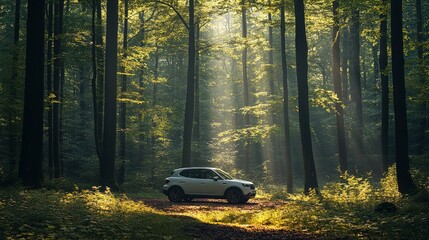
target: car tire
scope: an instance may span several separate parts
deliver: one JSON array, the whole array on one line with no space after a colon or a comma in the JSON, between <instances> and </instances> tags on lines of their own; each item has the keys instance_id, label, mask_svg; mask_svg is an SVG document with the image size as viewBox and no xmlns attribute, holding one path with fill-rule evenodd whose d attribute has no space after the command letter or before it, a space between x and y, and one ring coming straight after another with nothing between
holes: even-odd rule
<instances>
[{"instance_id":1,"label":"car tire","mask_svg":"<svg viewBox=\"0 0 429 240\"><path fill-rule=\"evenodd\" d=\"M181 202L184 196L184 194L183 190L179 187L172 187L168 192L168 199L172 202Z\"/></svg>"},{"instance_id":2,"label":"car tire","mask_svg":"<svg viewBox=\"0 0 429 240\"><path fill-rule=\"evenodd\" d=\"M227 198L228 203L235 204L241 203L243 199L243 194L241 190L237 188L232 188L228 190L227 190L225 194L226 200Z\"/></svg>"},{"instance_id":3,"label":"car tire","mask_svg":"<svg viewBox=\"0 0 429 240\"><path fill-rule=\"evenodd\" d=\"M249 199L249 197L245 197L243 196L240 202L242 204L246 203Z\"/></svg>"}]
</instances>

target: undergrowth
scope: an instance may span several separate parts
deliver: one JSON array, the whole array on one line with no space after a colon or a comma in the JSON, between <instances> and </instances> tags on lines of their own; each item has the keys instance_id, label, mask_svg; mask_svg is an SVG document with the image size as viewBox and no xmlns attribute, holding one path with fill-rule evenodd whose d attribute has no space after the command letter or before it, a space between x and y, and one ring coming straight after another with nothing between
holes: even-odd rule
<instances>
[{"instance_id":1,"label":"undergrowth","mask_svg":"<svg viewBox=\"0 0 429 240\"><path fill-rule=\"evenodd\" d=\"M125 196L115 196L110 191L102 192L95 188L91 190L76 190L68 193L60 191L46 190L30 190L11 188L0 190L0 239L174 239L188 239L176 233L181 231L182 224L178 221L139 202L130 200Z\"/></svg>"},{"instance_id":2,"label":"undergrowth","mask_svg":"<svg viewBox=\"0 0 429 240\"><path fill-rule=\"evenodd\" d=\"M427 239L429 235L429 198L427 193L429 181L420 181L421 192L414 196L401 196L397 190L396 175L393 166L379 184L374 184L370 175L366 177L358 177L347 174L341 175L341 181L328 184L317 195L315 191L309 194L287 194L285 187L269 186L260 190L261 195L266 199L262 201L269 202L275 200L279 203L274 207L267 207L260 210L249 210L243 211L239 209L231 211L216 211L208 213L194 214L195 217L203 222L229 224L240 226L249 225L278 228L295 231L319 234L328 238L343 239L409 239L412 235L412 239ZM398 210L394 212L382 211L375 211L375 207L382 202L394 203Z\"/></svg>"}]
</instances>

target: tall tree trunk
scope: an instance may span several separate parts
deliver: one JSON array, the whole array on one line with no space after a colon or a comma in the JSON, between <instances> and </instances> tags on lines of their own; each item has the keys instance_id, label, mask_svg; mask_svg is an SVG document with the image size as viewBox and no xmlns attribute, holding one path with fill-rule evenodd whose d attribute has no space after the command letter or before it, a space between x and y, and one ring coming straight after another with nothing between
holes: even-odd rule
<instances>
[{"instance_id":1,"label":"tall tree trunk","mask_svg":"<svg viewBox=\"0 0 429 240\"><path fill-rule=\"evenodd\" d=\"M294 0L296 34L295 38L296 52L296 63L297 73L298 95L299 121L301 136L301 142L303 154L304 168L304 190L306 194L312 189L318 189L317 175L314 160L311 135L310 127L309 112L308 89L308 49L306 37L305 21L304 4L303 0Z\"/></svg>"},{"instance_id":2,"label":"tall tree trunk","mask_svg":"<svg viewBox=\"0 0 429 240\"><path fill-rule=\"evenodd\" d=\"M243 87L243 91L244 107L250 107L249 100L249 88L247 68L247 52L248 48L247 46L247 42L245 42L245 45L242 51L242 71ZM248 175L250 168L250 144L249 137L251 136L246 136L244 147L244 172ZM246 1L242 0L241 5L242 3L242 13L241 17L242 23L242 37L244 41L248 40L247 39L247 21L246 12L247 10L246 5ZM250 117L247 111L244 115L244 127L247 128L250 126Z\"/></svg>"},{"instance_id":3,"label":"tall tree trunk","mask_svg":"<svg viewBox=\"0 0 429 240\"><path fill-rule=\"evenodd\" d=\"M43 176L42 170L43 152L43 122L44 100L44 52L45 4L41 4L40 1L33 0L29 0L27 6L28 10L27 25L26 67L25 74L24 109L22 135L20 163L18 174L24 185L31 186L40 187Z\"/></svg>"},{"instance_id":4,"label":"tall tree trunk","mask_svg":"<svg viewBox=\"0 0 429 240\"><path fill-rule=\"evenodd\" d=\"M195 41L196 46L195 53L196 51L195 66L195 108L194 121L195 125L193 131L194 137L194 141L196 144L196 149L194 149L194 157L195 165L199 165L203 166L201 156L200 127L201 123L200 114L200 72L199 74L200 68L200 52L199 54L200 46L200 32L199 19L196 19L195 33L196 43Z\"/></svg>"},{"instance_id":5,"label":"tall tree trunk","mask_svg":"<svg viewBox=\"0 0 429 240\"><path fill-rule=\"evenodd\" d=\"M103 187L109 187L116 191L117 187L115 172L116 140L116 129L117 97L117 69L118 25L118 0L107 0L107 7L106 42L105 69L105 74L106 78L105 83L105 103L103 141L103 165L100 166L102 175L100 177L100 182Z\"/></svg>"},{"instance_id":6,"label":"tall tree trunk","mask_svg":"<svg viewBox=\"0 0 429 240\"><path fill-rule=\"evenodd\" d=\"M103 33L102 14L102 9L101 0L95 0L96 2L95 6L96 6L95 34L96 51L97 67L97 96L96 94L97 100L97 109L96 113L98 122L96 128L98 139L95 140L98 142L100 154L99 161L102 161L102 155L104 119L104 90L105 86L104 71L105 58L104 53Z\"/></svg>"},{"instance_id":7,"label":"tall tree trunk","mask_svg":"<svg viewBox=\"0 0 429 240\"><path fill-rule=\"evenodd\" d=\"M49 102L48 103L48 161L48 169L49 179L53 179L54 175L54 170L53 147L53 107L52 100L55 100L52 97L53 92L52 91L52 65L53 59L52 55L53 37L53 4L52 0L48 4L48 12L47 16L48 20L47 34L48 38L47 55L47 90Z\"/></svg>"},{"instance_id":8,"label":"tall tree trunk","mask_svg":"<svg viewBox=\"0 0 429 240\"><path fill-rule=\"evenodd\" d=\"M347 164L346 147L346 143L344 123L344 113L342 105L342 99L343 101L342 92L341 80L340 65L340 40L339 21L338 12L339 4L339 0L333 0L333 12L334 24L332 32L332 42L333 65L332 63L333 68L334 90L338 98L338 102L335 103L336 114L337 138L338 143L339 163L341 172L344 173L346 172L348 168Z\"/></svg>"},{"instance_id":9,"label":"tall tree trunk","mask_svg":"<svg viewBox=\"0 0 429 240\"><path fill-rule=\"evenodd\" d=\"M396 160L396 165L398 188L399 192L403 194L411 193L415 188L410 172L408 146L407 112L406 111L406 95L405 84L404 65L403 38L402 11L402 1L395 0L391 0L391 40L392 62L393 89L395 121L395 140L396 150L395 154Z\"/></svg>"},{"instance_id":10,"label":"tall tree trunk","mask_svg":"<svg viewBox=\"0 0 429 240\"><path fill-rule=\"evenodd\" d=\"M20 18L21 0L15 0L15 13L14 32L12 64L11 76L9 88L10 92L8 96L8 141L9 147L8 151L9 163L9 172L10 176L9 179L11 180L15 178L16 168L17 149L16 148L17 144L16 113L16 88L16 84L18 76L19 45Z\"/></svg>"},{"instance_id":11,"label":"tall tree trunk","mask_svg":"<svg viewBox=\"0 0 429 240\"><path fill-rule=\"evenodd\" d=\"M191 166L191 153L192 133L194 110L195 94L194 90L195 86L195 32L194 9L194 0L189 0L189 20L188 31L189 35L188 38L188 61L187 84L187 91L185 107L184 129L183 138L182 165L182 167L186 167Z\"/></svg>"},{"instance_id":12,"label":"tall tree trunk","mask_svg":"<svg viewBox=\"0 0 429 240\"><path fill-rule=\"evenodd\" d=\"M125 170L126 148L126 103L122 100L120 104L119 129L119 160L121 161L121 165L120 172L118 178L118 183L121 185L125 182ZM123 38L123 62L124 66L122 68L123 76L122 74L121 92L122 98L124 98L127 90L127 79L125 63L127 57L128 25L128 0L124 0L124 15Z\"/></svg>"},{"instance_id":13,"label":"tall tree trunk","mask_svg":"<svg viewBox=\"0 0 429 240\"><path fill-rule=\"evenodd\" d=\"M421 0L415 0L416 8L416 23L417 39L417 43L418 69L418 76L419 82L421 86L421 92L425 85L425 68L423 46L423 25L422 8L422 4ZM418 116L419 121L417 141L419 144L417 151L418 154L423 154L426 146L425 141L425 137L427 118L428 117L426 112L427 104L426 100L422 99L419 105L419 118Z\"/></svg>"},{"instance_id":14,"label":"tall tree trunk","mask_svg":"<svg viewBox=\"0 0 429 240\"><path fill-rule=\"evenodd\" d=\"M281 20L280 24L281 44L282 73L283 95L283 104L284 126L285 150L285 154L284 159L286 178L287 192L292 194L293 190L293 177L291 151L289 119L289 110L288 112L289 105L289 101L287 71L286 46L286 29L285 24L286 26L285 19L285 2L286 1L282 0L280 8L280 16Z\"/></svg>"},{"instance_id":15,"label":"tall tree trunk","mask_svg":"<svg viewBox=\"0 0 429 240\"><path fill-rule=\"evenodd\" d=\"M60 105L62 100L60 97L60 89L62 74L61 68L62 68L62 29L64 0L55 0L54 17L54 61L53 88L53 92L55 96L55 100L53 104L53 162L54 178L58 178L61 177L60 144Z\"/></svg>"},{"instance_id":16,"label":"tall tree trunk","mask_svg":"<svg viewBox=\"0 0 429 240\"><path fill-rule=\"evenodd\" d=\"M269 88L270 99L274 100L275 96L274 71L274 47L273 26L272 15L270 11L268 14L268 25L269 23L268 32L268 40L269 44L268 59L268 65L267 72ZM276 135L272 134L270 137L270 142L268 147L269 157L271 160L271 169L272 169L271 173L273 177L274 182L281 183L282 169L281 162L277 157L276 151L278 151L278 139ZM270 125L274 125L278 124L278 119L273 108L270 113L271 117ZM269 7L272 7L271 0L268 1Z\"/></svg>"},{"instance_id":17,"label":"tall tree trunk","mask_svg":"<svg viewBox=\"0 0 429 240\"><path fill-rule=\"evenodd\" d=\"M374 65L373 74L373 82L370 89L371 91L375 91L377 88L378 79L380 74L379 64L378 59L378 44L374 44L372 47L373 67Z\"/></svg>"},{"instance_id":18,"label":"tall tree trunk","mask_svg":"<svg viewBox=\"0 0 429 240\"><path fill-rule=\"evenodd\" d=\"M383 173L387 173L389 162L388 145L389 111L389 89L388 66L388 61L387 38L387 13L383 12L380 16L380 51L379 62L380 70L381 92L382 109L381 118L381 145L382 163L382 167ZM383 0L382 6L385 7L387 6L387 0Z\"/></svg>"},{"instance_id":19,"label":"tall tree trunk","mask_svg":"<svg viewBox=\"0 0 429 240\"><path fill-rule=\"evenodd\" d=\"M355 149L356 163L359 168L362 164L363 144L363 126L362 103L362 91L361 80L360 57L360 21L359 10L352 10L351 27L351 44L352 48L350 76L351 80L351 96L352 100L355 104L355 113L356 119L355 126L353 130L353 140L355 144Z\"/></svg>"},{"instance_id":20,"label":"tall tree trunk","mask_svg":"<svg viewBox=\"0 0 429 240\"><path fill-rule=\"evenodd\" d=\"M343 100L346 102L350 101L349 100L349 60L350 56L349 51L350 53L349 46L349 32L347 28L343 28L343 36L341 39L343 53L342 56L342 78L342 82L343 88L342 86L343 94L342 92Z\"/></svg>"},{"instance_id":21,"label":"tall tree trunk","mask_svg":"<svg viewBox=\"0 0 429 240\"><path fill-rule=\"evenodd\" d=\"M92 76L91 83L92 97L93 109L94 131L94 139L96 154L100 162L102 158L102 142L99 129L102 128L99 126L101 120L98 111L100 102L98 101L99 95L98 97L97 81L103 81L103 79L97 78L99 70L98 64L97 53L97 32L96 19L97 5L96 0L92 0L91 32L92 36L91 56L92 58Z\"/></svg>"},{"instance_id":22,"label":"tall tree trunk","mask_svg":"<svg viewBox=\"0 0 429 240\"><path fill-rule=\"evenodd\" d=\"M145 137L144 132L145 126L143 120L142 122L143 115L141 111L139 111L138 118L140 122L139 127L140 132L139 135L139 139L140 145L139 143L138 158L137 164L139 167L142 160L143 158L144 160L144 150L145 146L144 141ZM140 30L142 34L142 38L140 44L141 48L142 47L144 46L145 36L145 12L143 11L139 13L140 25ZM141 99L143 102L144 90L144 77L143 79L144 73L144 66L140 66L139 87L139 92L141 95Z\"/></svg>"}]
</instances>

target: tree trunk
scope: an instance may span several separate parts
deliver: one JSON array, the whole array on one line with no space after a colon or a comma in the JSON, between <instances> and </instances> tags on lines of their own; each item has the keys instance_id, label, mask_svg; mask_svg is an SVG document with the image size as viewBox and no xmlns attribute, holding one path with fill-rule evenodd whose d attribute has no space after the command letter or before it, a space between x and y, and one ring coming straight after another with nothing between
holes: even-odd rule
<instances>
[{"instance_id":1,"label":"tree trunk","mask_svg":"<svg viewBox=\"0 0 429 240\"><path fill-rule=\"evenodd\" d=\"M370 89L371 91L375 91L377 88L378 79L380 74L378 58L378 44L376 44L372 46L372 53L374 70L373 71L373 82Z\"/></svg>"},{"instance_id":2,"label":"tree trunk","mask_svg":"<svg viewBox=\"0 0 429 240\"><path fill-rule=\"evenodd\" d=\"M422 4L421 0L416 0L415 5L416 3L416 19L417 43L418 69L418 75L419 83L421 87L421 91L424 91L425 81L425 68L423 46L423 25L422 8ZM425 150L425 137L427 118L428 117L426 111L427 106L427 102L424 98L419 105L419 118L418 116L419 122L417 140L418 144L417 153L419 154L423 154Z\"/></svg>"},{"instance_id":3,"label":"tree trunk","mask_svg":"<svg viewBox=\"0 0 429 240\"><path fill-rule=\"evenodd\" d=\"M362 166L363 142L363 126L362 103L362 91L361 80L360 57L360 21L359 10L352 10L351 27L351 41L352 53L350 62L351 68L350 76L351 80L351 96L352 100L355 104L355 112L356 120L355 125L353 131L353 139L355 147L354 151L358 168Z\"/></svg>"},{"instance_id":4,"label":"tree trunk","mask_svg":"<svg viewBox=\"0 0 429 240\"><path fill-rule=\"evenodd\" d=\"M298 95L299 121L301 136L301 143L303 152L304 170L304 190L307 194L311 189L315 189L318 191L317 175L315 167L312 144L309 115L308 86L308 49L306 37L304 5L303 0L294 0L295 13L296 31L295 41L296 47L296 63L297 73Z\"/></svg>"},{"instance_id":5,"label":"tree trunk","mask_svg":"<svg viewBox=\"0 0 429 240\"><path fill-rule=\"evenodd\" d=\"M118 182L121 186L124 182L125 174L125 169L126 147L126 104L123 100L120 104L119 129L119 159L121 162L121 172L119 173ZM121 92L122 98L124 98L127 90L127 79L125 63L127 57L128 25L128 0L124 0L124 15L123 38L123 61L124 59L122 70L123 76L122 74Z\"/></svg>"},{"instance_id":6,"label":"tree trunk","mask_svg":"<svg viewBox=\"0 0 429 240\"><path fill-rule=\"evenodd\" d=\"M91 20L92 44L91 48L92 66L92 77L91 82L92 98L93 108L94 130L94 140L96 153L99 160L101 163L102 155L102 143L99 129L102 128L99 126L101 120L98 111L100 102L98 101L99 95L98 97L97 82L99 81L103 82L103 79L97 78L99 70L98 64L97 53L97 34L96 17L97 5L96 0L92 0L92 15Z\"/></svg>"},{"instance_id":7,"label":"tree trunk","mask_svg":"<svg viewBox=\"0 0 429 240\"><path fill-rule=\"evenodd\" d=\"M249 87L247 69L247 51L248 49L246 41L245 45L242 51L242 69L243 87L243 91L244 107L249 107ZM246 136L244 147L244 171L247 175L250 170L250 144L249 137L251 136ZM242 13L241 17L242 23L242 37L245 42L247 39L247 27L246 6L246 1L242 0L241 5L242 3ZM248 113L244 113L244 127L247 128L250 126L250 117Z\"/></svg>"},{"instance_id":8,"label":"tree trunk","mask_svg":"<svg viewBox=\"0 0 429 240\"><path fill-rule=\"evenodd\" d=\"M99 161L102 161L103 143L104 113L104 90L105 86L104 71L104 63L105 65L104 56L103 30L102 17L102 9L101 0L96 0L96 10L95 33L96 52L97 66L97 96L96 94L97 100L97 109L96 113L98 122L96 128L98 139L95 140L98 142L100 154Z\"/></svg>"},{"instance_id":9,"label":"tree trunk","mask_svg":"<svg viewBox=\"0 0 429 240\"><path fill-rule=\"evenodd\" d=\"M200 120L201 122L200 115L200 73L199 75L200 67L200 55L199 51L200 47L200 32L199 19L196 20L195 34L196 42L195 41L196 46L195 53L196 51L195 64L195 108L194 121L195 125L193 131L194 137L194 141L196 144L196 149L194 149L194 157L195 165L199 165L203 166L201 157L200 126Z\"/></svg>"},{"instance_id":10,"label":"tree trunk","mask_svg":"<svg viewBox=\"0 0 429 240\"><path fill-rule=\"evenodd\" d=\"M61 172L60 149L60 105L62 100L60 97L60 89L62 74L62 32L63 14L64 0L55 0L54 17L54 60L53 83L53 92L55 96L53 107L53 160L53 170L54 178L58 178L61 177Z\"/></svg>"},{"instance_id":11,"label":"tree trunk","mask_svg":"<svg viewBox=\"0 0 429 240\"><path fill-rule=\"evenodd\" d=\"M43 152L43 123L44 101L44 51L45 5L35 0L29 0L27 6L28 10L27 25L26 67L25 74L24 109L22 135L20 164L19 169L19 178L22 179L24 185L29 186L40 187L43 176L42 170Z\"/></svg>"},{"instance_id":12,"label":"tree trunk","mask_svg":"<svg viewBox=\"0 0 429 240\"><path fill-rule=\"evenodd\" d=\"M403 39L402 10L402 1L391 0L391 37L392 65L393 87L395 121L395 137L396 153L395 151L398 189L400 193L405 194L413 192L415 188L410 172L408 146L407 112L406 111L406 94L405 85L404 64Z\"/></svg>"},{"instance_id":13,"label":"tree trunk","mask_svg":"<svg viewBox=\"0 0 429 240\"><path fill-rule=\"evenodd\" d=\"M338 102L335 103L336 115L337 136L338 146L339 160L340 170L343 174L346 172L348 168L347 164L346 147L346 143L344 123L344 113L343 108L341 105L343 101L342 94L341 78L340 67L340 42L339 19L338 14L339 0L333 0L333 12L334 24L332 32L332 42L333 65L332 63L333 68L334 90L338 98Z\"/></svg>"},{"instance_id":14,"label":"tree trunk","mask_svg":"<svg viewBox=\"0 0 429 240\"><path fill-rule=\"evenodd\" d=\"M379 59L380 73L382 106L381 121L381 143L382 163L382 167L383 173L387 173L388 168L389 164L388 147L389 109L389 89L388 66L388 61L387 38L387 14L383 12L380 16L380 54ZM383 7L387 5L387 0L383 0Z\"/></svg>"},{"instance_id":15,"label":"tree trunk","mask_svg":"<svg viewBox=\"0 0 429 240\"><path fill-rule=\"evenodd\" d=\"M116 191L117 185L115 175L116 138L116 124L117 102L117 52L118 42L117 44L118 36L118 0L107 0L107 7L106 41L105 74L106 78L105 85L105 104L104 119L103 144L103 165L100 166L102 175L100 177L100 182L103 187L109 187Z\"/></svg>"},{"instance_id":16,"label":"tree trunk","mask_svg":"<svg viewBox=\"0 0 429 240\"><path fill-rule=\"evenodd\" d=\"M343 100L346 102L350 101L349 100L349 60L350 56L349 51L350 53L349 46L349 32L347 28L343 28L343 37L341 38L343 54L342 55L342 78L342 85L343 94L342 92Z\"/></svg>"},{"instance_id":17,"label":"tree trunk","mask_svg":"<svg viewBox=\"0 0 429 240\"><path fill-rule=\"evenodd\" d=\"M16 147L17 145L17 141L16 114L16 100L17 95L16 90L16 84L18 76L19 45L20 17L21 0L15 0L15 13L14 34L12 64L11 76L9 88L8 105L8 140L9 173L10 175L9 179L11 180L15 178L16 170L16 165L17 151Z\"/></svg>"},{"instance_id":18,"label":"tree trunk","mask_svg":"<svg viewBox=\"0 0 429 240\"><path fill-rule=\"evenodd\" d=\"M286 46L286 38L285 33L286 35L285 10L285 2L286 1L282 0L280 8L280 16L281 20L280 24L281 44L282 73L283 95L283 104L284 126L285 150L284 163L285 167L281 169L285 169L287 190L288 194L293 192L293 177L291 151L289 119L289 110L288 112L289 105L289 101L287 71Z\"/></svg>"},{"instance_id":19,"label":"tree trunk","mask_svg":"<svg viewBox=\"0 0 429 240\"><path fill-rule=\"evenodd\" d=\"M194 0L189 0L189 25L188 34L189 32L188 41L188 61L187 84L187 91L185 107L184 129L183 138L182 165L182 167L187 167L191 166L191 152L192 132L194 111L195 91L194 93L195 83L195 32L194 9Z\"/></svg>"},{"instance_id":20,"label":"tree trunk","mask_svg":"<svg viewBox=\"0 0 429 240\"><path fill-rule=\"evenodd\" d=\"M48 12L47 16L48 20L48 24L47 29L48 33L47 62L47 86L48 100L49 98L48 105L48 162L48 171L49 179L53 179L54 176L53 141L53 107L52 100L54 100L50 94L53 94L52 89L52 61L53 63L52 51L53 41L52 43L53 35L53 4L51 0L48 4Z\"/></svg>"}]
</instances>

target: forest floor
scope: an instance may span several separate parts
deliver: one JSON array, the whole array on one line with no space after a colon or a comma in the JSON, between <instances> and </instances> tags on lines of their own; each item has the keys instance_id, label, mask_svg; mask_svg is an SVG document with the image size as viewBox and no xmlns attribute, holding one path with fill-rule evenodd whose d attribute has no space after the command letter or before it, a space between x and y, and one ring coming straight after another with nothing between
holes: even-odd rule
<instances>
[{"instance_id":1,"label":"forest floor","mask_svg":"<svg viewBox=\"0 0 429 240\"><path fill-rule=\"evenodd\" d=\"M228 204L226 200L216 199L197 199L190 202L175 203L171 202L166 199L143 199L144 204L154 208L182 221L187 223L185 229L188 234L195 239L220 240L251 240L255 239L262 240L289 239L323 239L323 237L313 234L301 232L295 232L266 226L242 224L208 223L200 221L197 216L213 213L215 211L229 212L240 211L253 212L262 211L275 208L279 206L284 205L284 201L269 201L258 199L251 199L247 204Z\"/></svg>"}]
</instances>

